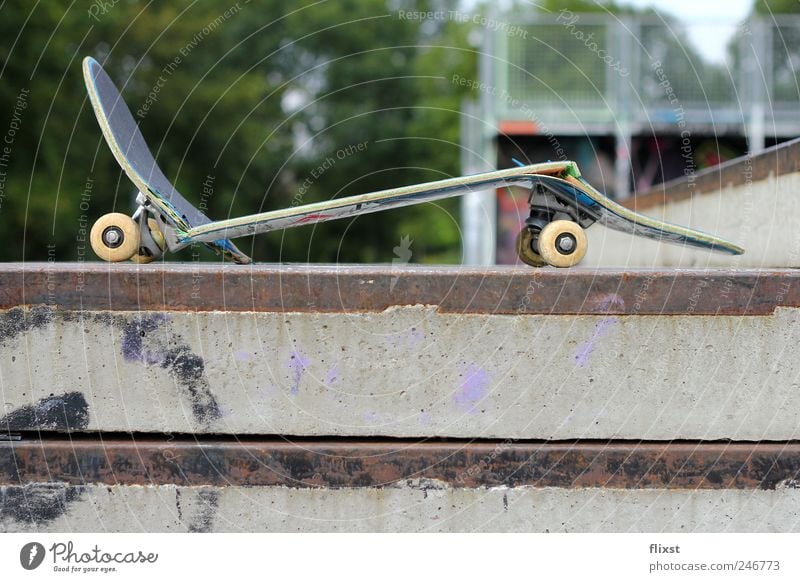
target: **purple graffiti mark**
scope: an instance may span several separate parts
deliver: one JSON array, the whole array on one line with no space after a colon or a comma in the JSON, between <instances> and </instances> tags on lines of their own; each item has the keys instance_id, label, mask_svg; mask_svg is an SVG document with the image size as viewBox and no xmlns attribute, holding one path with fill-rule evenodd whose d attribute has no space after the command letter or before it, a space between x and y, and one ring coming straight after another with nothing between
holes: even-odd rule
<instances>
[{"instance_id":1,"label":"purple graffiti mark","mask_svg":"<svg viewBox=\"0 0 800 582\"><path fill-rule=\"evenodd\" d=\"M428 426L434 421L430 413L423 411L418 414L419 425Z\"/></svg>"},{"instance_id":2,"label":"purple graffiti mark","mask_svg":"<svg viewBox=\"0 0 800 582\"><path fill-rule=\"evenodd\" d=\"M167 321L166 314L153 314L134 319L123 328L121 347L123 356L126 360L141 362L148 366L162 364L165 357L164 350L154 350L145 346L145 337L155 331Z\"/></svg>"},{"instance_id":3,"label":"purple graffiti mark","mask_svg":"<svg viewBox=\"0 0 800 582\"><path fill-rule=\"evenodd\" d=\"M324 380L324 384L326 388L331 389L339 380L339 365L335 365L329 369Z\"/></svg>"},{"instance_id":4,"label":"purple graffiti mark","mask_svg":"<svg viewBox=\"0 0 800 582\"><path fill-rule=\"evenodd\" d=\"M597 343L603 336L607 334L609 328L614 325L618 320L614 317L605 317L597 325L590 339L580 346L575 355L576 364L580 367L584 367L588 365L590 357L596 347Z\"/></svg>"},{"instance_id":5,"label":"purple graffiti mark","mask_svg":"<svg viewBox=\"0 0 800 582\"><path fill-rule=\"evenodd\" d=\"M198 422L207 425L221 417L219 405L210 387L205 374L205 364L203 358L192 352L190 347L179 334L172 331L168 325L168 317L164 314L149 314L122 321L122 333L121 347L123 356L127 361L140 362L147 366L157 366L168 371L186 393L191 403L193 415Z\"/></svg>"},{"instance_id":6,"label":"purple graffiti mark","mask_svg":"<svg viewBox=\"0 0 800 582\"><path fill-rule=\"evenodd\" d=\"M423 332L415 328L411 328L413 329L408 333L408 344L413 347L417 346L423 341L425 336Z\"/></svg>"},{"instance_id":7,"label":"purple graffiti mark","mask_svg":"<svg viewBox=\"0 0 800 582\"><path fill-rule=\"evenodd\" d=\"M425 334L420 330L413 326L410 330L398 332L387 336L386 340L389 345L394 348L401 348L408 347L413 348L419 345L425 338Z\"/></svg>"},{"instance_id":8,"label":"purple graffiti mark","mask_svg":"<svg viewBox=\"0 0 800 582\"><path fill-rule=\"evenodd\" d=\"M373 424L380 422L380 418L378 414L374 412L367 412L363 414L363 418L364 422L368 423Z\"/></svg>"},{"instance_id":9,"label":"purple graffiti mark","mask_svg":"<svg viewBox=\"0 0 800 582\"><path fill-rule=\"evenodd\" d=\"M618 321L617 317L609 316L600 320L597 324L589 340L582 344L576 352L574 358L578 367L585 367L589 364L589 360L597 345L598 341L606 335L611 327L613 327ZM624 301L618 294L611 294L602 297L599 302L599 308L609 312L615 309L624 310Z\"/></svg>"},{"instance_id":10,"label":"purple graffiti mark","mask_svg":"<svg viewBox=\"0 0 800 582\"><path fill-rule=\"evenodd\" d=\"M237 361L243 362L250 361L252 357L252 355L249 351L239 350L234 353L234 356Z\"/></svg>"},{"instance_id":11,"label":"purple graffiti mark","mask_svg":"<svg viewBox=\"0 0 800 582\"><path fill-rule=\"evenodd\" d=\"M231 417L235 415L236 410L232 406L221 405L219 408L219 414L220 418Z\"/></svg>"},{"instance_id":12,"label":"purple graffiti mark","mask_svg":"<svg viewBox=\"0 0 800 582\"><path fill-rule=\"evenodd\" d=\"M490 376L487 371L474 364L470 364L463 369L462 375L463 379L459 387L454 396L454 400L456 404L461 410L475 414L477 403L486 396L490 383Z\"/></svg>"},{"instance_id":13,"label":"purple graffiti mark","mask_svg":"<svg viewBox=\"0 0 800 582\"><path fill-rule=\"evenodd\" d=\"M297 350L295 350L288 361L287 365L292 375L290 393L294 395L298 394L302 376L310 363L310 359L305 357Z\"/></svg>"},{"instance_id":14,"label":"purple graffiti mark","mask_svg":"<svg viewBox=\"0 0 800 582\"><path fill-rule=\"evenodd\" d=\"M625 303L623 298L619 295L615 293L603 294L596 298L592 303L597 304L598 308L605 311L609 314L623 312L625 308Z\"/></svg>"}]
</instances>

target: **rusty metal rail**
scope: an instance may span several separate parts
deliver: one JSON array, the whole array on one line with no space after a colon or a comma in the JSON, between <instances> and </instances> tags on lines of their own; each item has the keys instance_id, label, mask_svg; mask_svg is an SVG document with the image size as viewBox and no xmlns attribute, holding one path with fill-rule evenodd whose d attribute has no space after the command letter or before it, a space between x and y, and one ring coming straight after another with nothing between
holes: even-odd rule
<instances>
[{"instance_id":1,"label":"rusty metal rail","mask_svg":"<svg viewBox=\"0 0 800 582\"><path fill-rule=\"evenodd\" d=\"M424 478L449 487L520 487L704 489L770 489L796 487L800 470L800 444L706 443L557 443L492 442L426 442L384 441L380 442L259 440L255 441L210 440L116 439L38 440L0 443L0 485L21 486L34 482L55 482L69 484L216 486L269 486L342 488L355 487L384 487Z\"/></svg>"},{"instance_id":2,"label":"rusty metal rail","mask_svg":"<svg viewBox=\"0 0 800 582\"><path fill-rule=\"evenodd\" d=\"M250 266L170 263L145 266L91 263L65 264L11 264L0 266L0 310L26 305L43 305L65 310L284 312L348 312L381 311L395 306L432 305L445 313L520 314L718 315L770 315L779 306L800 307L800 272L793 270L596 270L580 269L565 270L494 267L489 268L385 266L260 265Z\"/></svg>"}]
</instances>

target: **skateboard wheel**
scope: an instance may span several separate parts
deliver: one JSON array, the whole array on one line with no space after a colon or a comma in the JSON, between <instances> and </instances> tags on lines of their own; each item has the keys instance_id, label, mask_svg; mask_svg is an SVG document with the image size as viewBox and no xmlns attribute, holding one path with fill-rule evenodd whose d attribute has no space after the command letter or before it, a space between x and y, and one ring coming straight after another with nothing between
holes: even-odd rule
<instances>
[{"instance_id":1,"label":"skateboard wheel","mask_svg":"<svg viewBox=\"0 0 800 582\"><path fill-rule=\"evenodd\" d=\"M574 266L582 260L588 248L588 243L584 230L577 223L567 220L556 220L547 224L541 231L538 238L538 251L543 260L552 266L562 268Z\"/></svg>"},{"instance_id":2,"label":"skateboard wheel","mask_svg":"<svg viewBox=\"0 0 800 582\"><path fill-rule=\"evenodd\" d=\"M93 250L98 257L106 261L117 262L130 259L137 253L139 244L139 228L136 222L130 217L121 213L110 213L103 216L94 223L90 233L90 242Z\"/></svg>"},{"instance_id":3,"label":"skateboard wheel","mask_svg":"<svg viewBox=\"0 0 800 582\"><path fill-rule=\"evenodd\" d=\"M159 229L157 221L152 218L148 218L147 223L150 235L162 255L166 246L166 242L163 234ZM131 261L138 264L147 264L154 261L157 257L152 254L146 248L144 253L141 247L140 247L135 255L131 257Z\"/></svg>"},{"instance_id":4,"label":"skateboard wheel","mask_svg":"<svg viewBox=\"0 0 800 582\"><path fill-rule=\"evenodd\" d=\"M516 241L516 248L518 256L523 263L533 267L543 267L547 265L547 262L535 251L533 246L534 242L534 234L531 229L526 227L521 230L517 236Z\"/></svg>"}]
</instances>

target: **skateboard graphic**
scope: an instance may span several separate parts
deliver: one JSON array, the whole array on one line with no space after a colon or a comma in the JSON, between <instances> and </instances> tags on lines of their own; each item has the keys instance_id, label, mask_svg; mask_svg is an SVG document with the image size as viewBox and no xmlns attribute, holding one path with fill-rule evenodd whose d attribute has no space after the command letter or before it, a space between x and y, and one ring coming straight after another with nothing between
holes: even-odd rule
<instances>
[{"instance_id":1,"label":"skateboard graphic","mask_svg":"<svg viewBox=\"0 0 800 582\"><path fill-rule=\"evenodd\" d=\"M114 262L131 259L139 263L148 263L161 257L166 250L174 252L193 244L202 243L226 258L240 264L251 263L250 258L239 250L230 239L353 216L507 186L517 186L529 189L530 215L517 238L517 252L521 260L531 266L571 267L579 263L587 251L587 239L584 230L596 222L616 230L657 240L737 255L745 252L741 247L697 230L662 222L630 210L612 201L583 180L576 164L570 161L548 162L373 192L219 221L212 221L183 197L168 180L158 166L120 92L98 62L89 56L83 60L84 77L90 100L106 141L121 168L138 189L137 209L131 217L121 213L106 214L96 221L91 230L90 240L94 252L102 259Z\"/></svg>"}]
</instances>

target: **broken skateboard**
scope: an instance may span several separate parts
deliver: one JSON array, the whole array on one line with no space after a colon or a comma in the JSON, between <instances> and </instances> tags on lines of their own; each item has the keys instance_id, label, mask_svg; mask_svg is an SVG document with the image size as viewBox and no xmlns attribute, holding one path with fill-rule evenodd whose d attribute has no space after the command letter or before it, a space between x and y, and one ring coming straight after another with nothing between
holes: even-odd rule
<instances>
[{"instance_id":1,"label":"broken skateboard","mask_svg":"<svg viewBox=\"0 0 800 582\"><path fill-rule=\"evenodd\" d=\"M93 226L90 237L93 250L102 259L115 262L131 259L142 264L160 258L166 250L173 252L199 242L234 262L245 264L251 260L233 244L230 239L400 207L499 187L520 186L530 190L530 215L517 239L517 251L521 260L531 266L569 267L578 264L587 251L586 228L597 222L613 229L661 241L692 246L736 255L744 252L741 247L699 231L659 221L632 211L612 201L583 180L576 164L568 161L537 164L379 191L213 222L183 197L160 170L131 113L113 82L97 61L88 56L83 63L84 77L91 102L104 136L118 163L140 192L137 198L138 208L132 217L121 213L105 214Z\"/></svg>"}]
</instances>

